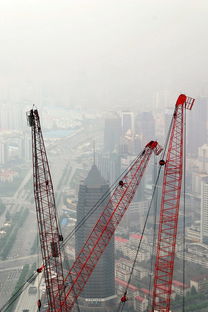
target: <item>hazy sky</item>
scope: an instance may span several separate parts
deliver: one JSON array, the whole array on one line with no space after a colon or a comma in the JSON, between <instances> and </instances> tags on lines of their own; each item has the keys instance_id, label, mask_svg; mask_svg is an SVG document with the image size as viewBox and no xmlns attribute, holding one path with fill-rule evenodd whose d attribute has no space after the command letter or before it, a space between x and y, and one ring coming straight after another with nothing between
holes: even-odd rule
<instances>
[{"instance_id":1,"label":"hazy sky","mask_svg":"<svg viewBox=\"0 0 208 312\"><path fill-rule=\"evenodd\" d=\"M146 104L155 92L165 90L178 93L184 92L191 96L197 96L202 91L208 94L208 35L208 4L207 0L83 0L0 0L0 40L1 44L0 57L0 91L10 90L10 99L14 88L28 95L28 101L34 90L40 89L42 94L59 97L64 97L69 105L79 105L84 103L85 106L106 105L111 108L121 105L125 107Z\"/></svg>"}]
</instances>

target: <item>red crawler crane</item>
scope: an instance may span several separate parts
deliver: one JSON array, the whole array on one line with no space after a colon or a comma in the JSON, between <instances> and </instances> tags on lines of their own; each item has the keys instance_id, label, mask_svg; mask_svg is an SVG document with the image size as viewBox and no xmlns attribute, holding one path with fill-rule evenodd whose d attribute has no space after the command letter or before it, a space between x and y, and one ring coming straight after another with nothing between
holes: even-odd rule
<instances>
[{"instance_id":1,"label":"red crawler crane","mask_svg":"<svg viewBox=\"0 0 208 312\"><path fill-rule=\"evenodd\" d=\"M175 107L171 129L167 157L165 161L160 161L160 165L165 165L163 183L159 225L155 267L154 278L154 284L152 308L152 312L156 311L159 312L170 312L170 301L174 264L177 230L180 198L182 182L183 167L184 123L184 110L187 109L191 110L195 100L182 94L178 98Z\"/></svg>"},{"instance_id":2,"label":"red crawler crane","mask_svg":"<svg viewBox=\"0 0 208 312\"><path fill-rule=\"evenodd\" d=\"M124 214L132 200L146 168L149 160L153 152L157 155L163 150L156 141L151 141L146 146L142 153L137 158L115 188L108 202L80 252L65 279L66 291L66 298L69 312L72 309L76 300L79 296L93 271L97 263L108 244L114 233ZM56 312L62 311L57 306ZM63 299L63 305L66 303Z\"/></svg>"},{"instance_id":3,"label":"red crawler crane","mask_svg":"<svg viewBox=\"0 0 208 312\"><path fill-rule=\"evenodd\" d=\"M58 308L62 311L67 311L65 303L64 278L63 274L62 261L60 249L60 242L63 238L59 231L56 213L56 208L53 187L50 171L43 138L41 128L39 116L37 109L32 109L27 114L28 121L32 134L32 147L33 169L33 174L34 194L38 224L41 250L43 262L43 266L36 271L39 272L44 270L44 274L46 286L46 292L49 311L54 311Z\"/></svg>"}]
</instances>

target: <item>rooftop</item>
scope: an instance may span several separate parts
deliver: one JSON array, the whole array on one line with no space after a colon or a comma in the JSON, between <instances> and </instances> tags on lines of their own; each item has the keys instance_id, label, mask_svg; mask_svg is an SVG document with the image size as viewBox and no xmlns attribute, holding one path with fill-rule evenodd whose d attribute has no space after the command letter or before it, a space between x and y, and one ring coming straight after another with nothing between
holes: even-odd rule
<instances>
[{"instance_id":1,"label":"rooftop","mask_svg":"<svg viewBox=\"0 0 208 312\"><path fill-rule=\"evenodd\" d=\"M123 238L118 236L115 236L115 241L124 243L128 243L128 239Z\"/></svg>"},{"instance_id":2,"label":"rooftop","mask_svg":"<svg viewBox=\"0 0 208 312\"><path fill-rule=\"evenodd\" d=\"M90 170L85 180L84 179L84 183L88 186L94 186L98 187L102 185L106 185L107 184L104 179L101 175L96 165L93 164L93 165Z\"/></svg>"},{"instance_id":3,"label":"rooftop","mask_svg":"<svg viewBox=\"0 0 208 312\"><path fill-rule=\"evenodd\" d=\"M144 298L140 296L136 296L135 299L136 300L142 302L144 301Z\"/></svg>"}]
</instances>

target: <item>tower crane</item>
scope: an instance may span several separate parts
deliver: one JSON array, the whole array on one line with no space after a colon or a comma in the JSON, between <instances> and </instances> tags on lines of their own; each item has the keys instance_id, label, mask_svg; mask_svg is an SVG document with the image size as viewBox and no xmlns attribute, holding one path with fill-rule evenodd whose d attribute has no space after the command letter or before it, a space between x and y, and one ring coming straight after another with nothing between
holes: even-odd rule
<instances>
[{"instance_id":1,"label":"tower crane","mask_svg":"<svg viewBox=\"0 0 208 312\"><path fill-rule=\"evenodd\" d=\"M50 312L55 311L55 309L59 309L61 311L66 312L67 308L65 303L64 276L63 274L62 259L60 248L60 244L63 238L59 229L58 224L55 201L53 186L49 166L44 142L40 122L39 114L37 109L32 109L27 113L28 123L31 128L32 140L33 179L34 194L40 242L43 264L37 271L39 273L44 271L45 282L46 286L46 293L48 304L48 308Z\"/></svg>"},{"instance_id":2,"label":"tower crane","mask_svg":"<svg viewBox=\"0 0 208 312\"><path fill-rule=\"evenodd\" d=\"M92 273L97 263L112 237L116 229L133 198L146 168L153 152L158 156L162 150L162 149L156 141L150 141L145 147L143 151L136 159L129 168L123 177L116 186L97 222L88 237L85 243L80 251L64 281L66 289L66 296L63 301L62 305L64 306L67 300L68 310L70 312ZM61 312L61 307L57 306L55 312Z\"/></svg>"},{"instance_id":3,"label":"tower crane","mask_svg":"<svg viewBox=\"0 0 208 312\"><path fill-rule=\"evenodd\" d=\"M185 109L191 110L195 100L183 94L181 94L178 98L176 103L171 126L167 155L166 160L161 160L159 165L164 165L164 173L160 214L157 245L156 250L156 257L154 273L154 280L152 306L151 312L157 311L158 312L170 312L170 302L174 265L176 241L179 210L180 199L182 183L183 167L184 141L184 126L185 120L184 115Z\"/></svg>"}]
</instances>

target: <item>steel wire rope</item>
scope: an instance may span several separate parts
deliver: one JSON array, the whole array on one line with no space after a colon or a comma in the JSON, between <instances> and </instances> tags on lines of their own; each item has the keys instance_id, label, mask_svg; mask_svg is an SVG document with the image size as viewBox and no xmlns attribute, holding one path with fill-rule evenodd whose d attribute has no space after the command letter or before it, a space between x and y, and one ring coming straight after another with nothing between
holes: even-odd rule
<instances>
[{"instance_id":1,"label":"steel wire rope","mask_svg":"<svg viewBox=\"0 0 208 312\"><path fill-rule=\"evenodd\" d=\"M145 220L145 222L142 231L140 240L137 248L136 253L131 270L129 278L127 284L125 288L124 294L127 294L128 289L130 284L133 272L136 262L137 258L141 245L144 234L146 227L147 223L151 208L155 192L156 188L159 178L161 170L161 166L160 169L158 172L157 178L155 184L153 191L153 192L149 206ZM119 309L117 310L122 312L126 301L122 302L120 302Z\"/></svg>"},{"instance_id":2,"label":"steel wire rope","mask_svg":"<svg viewBox=\"0 0 208 312\"><path fill-rule=\"evenodd\" d=\"M0 312L2 312L7 311L7 310L11 305L23 292L36 278L36 277L38 274L39 273L35 272L19 287L19 288L10 298L0 309Z\"/></svg>"},{"instance_id":3,"label":"steel wire rope","mask_svg":"<svg viewBox=\"0 0 208 312\"><path fill-rule=\"evenodd\" d=\"M39 239L37 235L37 268L41 267L40 266L40 261L39 246ZM39 273L38 276L38 288L37 286L38 290L38 301L40 298L40 286L39 288L40 284L39 286L40 279L39 278ZM38 223L37 225L37 234L38 232Z\"/></svg>"},{"instance_id":4,"label":"steel wire rope","mask_svg":"<svg viewBox=\"0 0 208 312\"><path fill-rule=\"evenodd\" d=\"M78 298L77 298L75 289L73 289L73 292L76 299L75 300L77 311L80 312L80 306L79 308ZM64 259L68 260L67 253L66 255L65 249L63 249ZM65 265L69 267L68 268L66 268L69 272L70 268L70 266L68 266L67 262L64 262L67 264ZM72 278L70 274L71 280L70 282L72 283Z\"/></svg>"},{"instance_id":5,"label":"steel wire rope","mask_svg":"<svg viewBox=\"0 0 208 312\"><path fill-rule=\"evenodd\" d=\"M185 231L186 213L186 174L186 109L184 109L184 152L183 161L184 165L183 180L184 181L183 186L183 197L184 195L183 208L183 261L183 294L182 307L182 311L185 312L185 276L186 270L185 272L186 267L185 260L186 247L185 236Z\"/></svg>"},{"instance_id":6,"label":"steel wire rope","mask_svg":"<svg viewBox=\"0 0 208 312\"><path fill-rule=\"evenodd\" d=\"M129 284L130 284L137 258L141 245L146 227L148 219L152 205L155 194L157 188L162 166L160 166L154 186L152 195L151 199L147 213L141 236L137 249L135 257L133 263L128 281L124 291L124 295L126 295L128 290ZM172 117L165 143L163 152L162 153L160 160L164 159L165 154L167 149L167 146L170 135L171 130L173 121L173 117ZM118 308L118 312L122 312L126 301L122 302L121 301ZM156 226L154 225L155 233L156 231ZM153 247L154 249L154 245L153 243ZM150 283L149 284L150 286Z\"/></svg>"}]
</instances>

